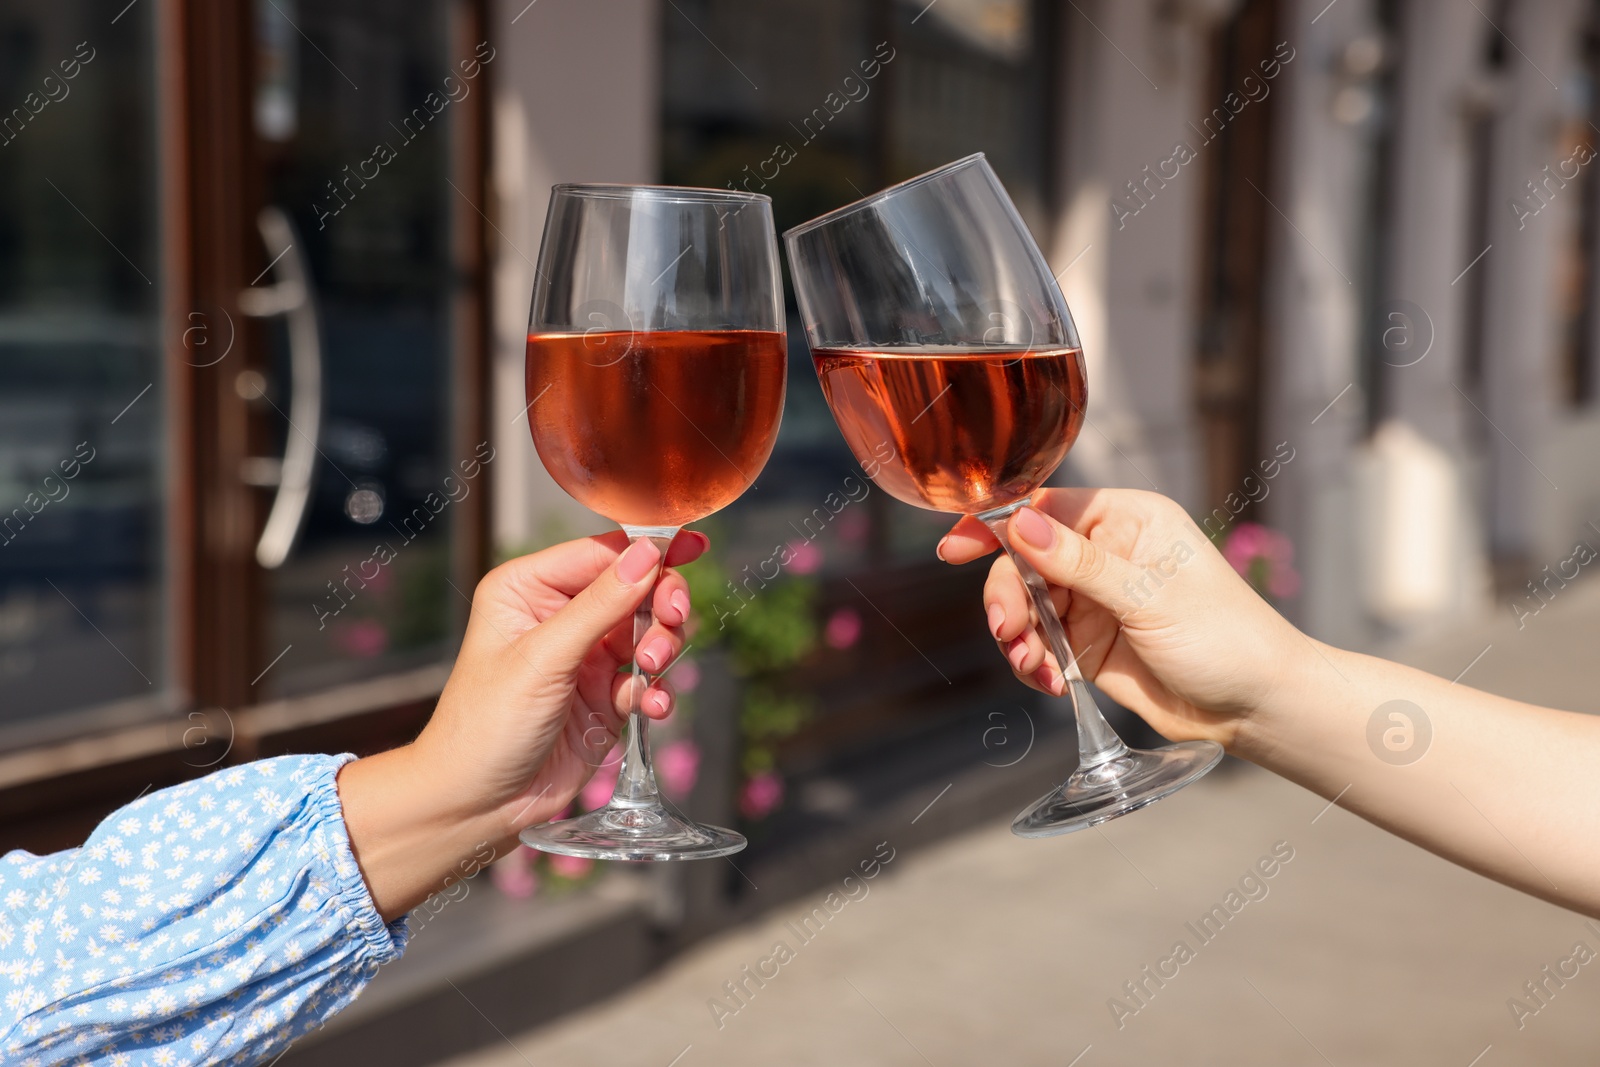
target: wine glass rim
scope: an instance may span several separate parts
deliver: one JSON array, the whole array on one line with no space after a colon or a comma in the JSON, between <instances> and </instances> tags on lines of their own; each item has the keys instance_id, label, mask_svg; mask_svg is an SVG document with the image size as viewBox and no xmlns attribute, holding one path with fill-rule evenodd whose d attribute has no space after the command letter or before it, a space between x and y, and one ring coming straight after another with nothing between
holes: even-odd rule
<instances>
[{"instance_id":1,"label":"wine glass rim","mask_svg":"<svg viewBox=\"0 0 1600 1067\"><path fill-rule=\"evenodd\" d=\"M977 152L901 181L784 231L783 238L788 239L834 221L908 189L986 159L984 152Z\"/></svg>"},{"instance_id":2,"label":"wine glass rim","mask_svg":"<svg viewBox=\"0 0 1600 1067\"><path fill-rule=\"evenodd\" d=\"M594 198L631 199L641 197L657 201L691 203L712 202L721 200L749 202L772 202L768 195L739 190L705 187L618 183L558 183L552 187L552 192Z\"/></svg>"}]
</instances>

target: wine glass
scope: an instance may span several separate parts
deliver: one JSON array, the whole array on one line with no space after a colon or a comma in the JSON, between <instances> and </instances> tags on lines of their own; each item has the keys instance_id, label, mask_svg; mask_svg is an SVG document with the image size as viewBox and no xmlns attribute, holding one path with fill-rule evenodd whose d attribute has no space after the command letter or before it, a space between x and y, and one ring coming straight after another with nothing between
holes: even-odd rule
<instances>
[{"instance_id":1,"label":"wine glass","mask_svg":"<svg viewBox=\"0 0 1600 1067\"><path fill-rule=\"evenodd\" d=\"M621 525L631 542L649 537L663 554L682 525L710 515L739 498L761 471L776 441L786 387L786 340L775 236L769 197L733 191L652 186L556 185L552 193L534 284L526 358L528 417L537 453L554 480L577 501ZM724 856L745 848L746 839L732 830L696 824L664 808L652 768L641 701L647 674L634 655L626 743L613 796L605 807L578 817L524 829L519 838L534 849L580 857L634 860L676 860ZM635 649L653 622L649 595L634 616Z\"/></svg>"},{"instance_id":2,"label":"wine glass","mask_svg":"<svg viewBox=\"0 0 1600 1067\"><path fill-rule=\"evenodd\" d=\"M1150 751L1132 750L1110 729L1085 683L1043 579L1009 544L1005 522L1058 467L1082 427L1086 397L1085 369L1078 336L1057 283L998 179L980 153L915 177L790 230L785 237L795 291L819 379L836 421L857 459L882 489L905 502L936 511L974 515L991 529L1025 580L1047 644L1064 673L1078 728L1079 766L1064 783L1016 817L1012 832L1027 838L1081 830L1153 803L1202 776L1220 761L1222 748L1210 741L1189 741Z\"/></svg>"}]
</instances>

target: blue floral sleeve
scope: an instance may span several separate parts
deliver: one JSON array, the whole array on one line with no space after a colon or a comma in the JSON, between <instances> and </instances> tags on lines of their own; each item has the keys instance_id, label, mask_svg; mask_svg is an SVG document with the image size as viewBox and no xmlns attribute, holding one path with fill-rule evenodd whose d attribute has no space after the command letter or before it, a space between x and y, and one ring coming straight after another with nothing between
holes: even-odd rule
<instances>
[{"instance_id":1,"label":"blue floral sleeve","mask_svg":"<svg viewBox=\"0 0 1600 1067\"><path fill-rule=\"evenodd\" d=\"M40 857L13 851L0 861L0 1063L17 1067L82 1064L128 1067L264 1063L351 1002L383 963L400 957L405 941L404 919L387 926L376 912L351 850L334 781L347 756L285 756L232 768L142 797L109 816L78 849Z\"/></svg>"}]
</instances>

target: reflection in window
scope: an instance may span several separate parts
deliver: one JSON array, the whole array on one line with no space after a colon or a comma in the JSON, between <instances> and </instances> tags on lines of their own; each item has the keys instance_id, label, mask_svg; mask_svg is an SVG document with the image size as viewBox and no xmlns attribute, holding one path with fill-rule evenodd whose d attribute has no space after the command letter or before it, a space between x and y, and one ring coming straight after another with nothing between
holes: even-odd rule
<instances>
[{"instance_id":1,"label":"reflection in window","mask_svg":"<svg viewBox=\"0 0 1600 1067\"><path fill-rule=\"evenodd\" d=\"M270 696L291 695L435 661L446 651L451 627L467 605L448 583L451 543L464 494L481 490L482 476L463 482L460 465L482 457L450 454L450 306L462 282L451 270L449 208L457 194L448 183L452 132L465 101L487 83L481 58L494 54L467 43L452 55L445 5L436 0L330 0L320 3L257 0L254 122L266 170L266 197L293 217L318 302L323 339L322 423L312 501L294 553L270 578L269 624L260 663L293 648L260 684ZM266 378L283 395L293 386L285 322L268 323L272 356ZM277 455L294 432L284 415L268 410Z\"/></svg>"},{"instance_id":2,"label":"reflection in window","mask_svg":"<svg viewBox=\"0 0 1600 1067\"><path fill-rule=\"evenodd\" d=\"M9 5L0 15L0 693L0 747L66 724L65 713L154 697L164 680L161 602L162 422L163 369L159 359L151 4L131 8L113 23L83 5Z\"/></svg>"}]
</instances>

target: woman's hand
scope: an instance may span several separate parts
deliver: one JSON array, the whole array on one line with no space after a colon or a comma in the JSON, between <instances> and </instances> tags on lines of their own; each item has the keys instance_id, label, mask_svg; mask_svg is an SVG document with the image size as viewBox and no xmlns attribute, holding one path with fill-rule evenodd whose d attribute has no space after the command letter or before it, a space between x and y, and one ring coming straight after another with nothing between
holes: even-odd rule
<instances>
[{"instance_id":1,"label":"woman's hand","mask_svg":"<svg viewBox=\"0 0 1600 1067\"><path fill-rule=\"evenodd\" d=\"M1085 677L1172 740L1212 739L1231 749L1243 722L1316 657L1316 648L1244 583L1179 506L1159 494L1118 489L1050 489L1036 495L1034 507L1021 509L1009 519L1008 536L1014 548L1046 578ZM1013 562L1003 554L992 566L984 596L990 629L1017 676L1032 687L1056 694L1063 692L1063 676L1035 630L1030 599ZM960 520L940 545L940 558L959 565L997 550L999 542L981 522L969 516Z\"/></svg>"},{"instance_id":2,"label":"woman's hand","mask_svg":"<svg viewBox=\"0 0 1600 1067\"><path fill-rule=\"evenodd\" d=\"M349 764L340 774L339 787L353 846L381 914L392 919L438 890L460 861L487 846L499 854L514 846L517 832L564 810L603 760L627 721L632 676L618 671L633 655L633 617L661 567L660 553L648 540L629 546L621 531L562 544L493 569L478 585L461 651L432 718L414 744ZM685 579L669 569L656 585L652 604L655 622L639 646L640 661L652 674L669 665L681 649L690 606ZM669 548L666 563L675 565L696 559L709 544L703 533L681 532ZM658 678L642 694L642 711L653 719L665 718L672 709L672 691Z\"/></svg>"},{"instance_id":3,"label":"woman's hand","mask_svg":"<svg viewBox=\"0 0 1600 1067\"><path fill-rule=\"evenodd\" d=\"M1520 704L1399 665L1315 643L1284 620L1238 576L1177 504L1155 494L1123 490L1050 489L1008 520L1007 539L1049 582L1085 675L1172 740L1208 739L1429 850L1508 885L1589 915L1600 916L1600 851L1597 847L1594 766L1600 755L1600 717ZM992 629L1019 676L1033 686L1059 693L1061 680L1030 624L1029 598L1013 564L1004 557L994 563L984 595ZM941 544L941 558L959 564L996 550L996 538L977 520L964 517ZM1395 721L1428 727L1416 751L1390 750L1375 732Z\"/></svg>"}]
</instances>

